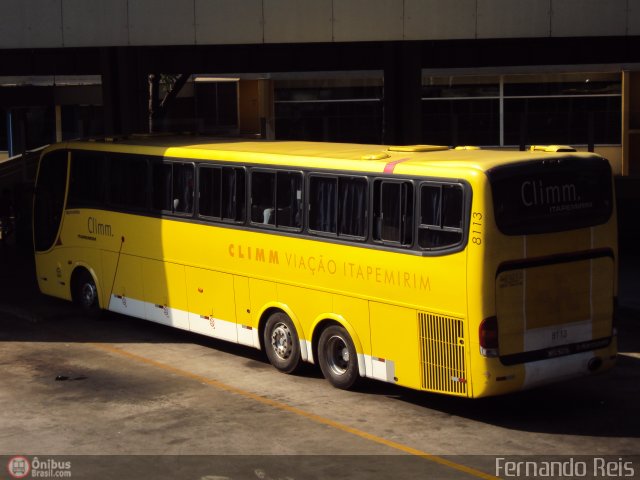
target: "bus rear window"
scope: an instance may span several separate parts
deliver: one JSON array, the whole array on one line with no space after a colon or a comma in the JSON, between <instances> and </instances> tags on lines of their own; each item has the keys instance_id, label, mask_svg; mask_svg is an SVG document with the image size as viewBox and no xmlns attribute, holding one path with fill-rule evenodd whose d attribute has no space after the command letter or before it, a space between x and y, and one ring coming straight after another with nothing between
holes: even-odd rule
<instances>
[{"instance_id":1,"label":"bus rear window","mask_svg":"<svg viewBox=\"0 0 640 480\"><path fill-rule=\"evenodd\" d=\"M420 212L418 230L418 246L424 250L435 250L455 247L461 244L463 240L463 217L464 213L463 188L462 184L453 184L430 182L424 182L420 188Z\"/></svg>"},{"instance_id":2,"label":"bus rear window","mask_svg":"<svg viewBox=\"0 0 640 480\"><path fill-rule=\"evenodd\" d=\"M413 220L413 184L407 181L401 182L393 180L380 180L374 182L374 240L402 245L408 245L412 244Z\"/></svg>"},{"instance_id":3,"label":"bus rear window","mask_svg":"<svg viewBox=\"0 0 640 480\"><path fill-rule=\"evenodd\" d=\"M604 223L610 218L612 211L612 186L611 169L608 161L597 157L587 158L566 157L542 162L497 167L488 172L492 190L496 222L501 232L508 235L517 235L547 233L587 227Z\"/></svg>"}]
</instances>

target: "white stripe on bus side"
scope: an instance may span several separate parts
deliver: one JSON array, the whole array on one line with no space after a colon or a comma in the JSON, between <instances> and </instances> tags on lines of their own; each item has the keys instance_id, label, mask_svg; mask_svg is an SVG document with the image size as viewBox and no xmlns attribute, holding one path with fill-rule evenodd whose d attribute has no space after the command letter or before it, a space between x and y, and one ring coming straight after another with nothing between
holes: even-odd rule
<instances>
[{"instance_id":1,"label":"white stripe on bus side","mask_svg":"<svg viewBox=\"0 0 640 480\"><path fill-rule=\"evenodd\" d=\"M112 295L108 309L114 312L145 319L150 321L191 331L200 334L260 349L260 342L258 329L209 316L203 316L190 312L116 295ZM395 383L395 361L358 353L358 366L360 376ZM300 340L301 356L303 361L314 363L311 340Z\"/></svg>"},{"instance_id":2,"label":"white stripe on bus side","mask_svg":"<svg viewBox=\"0 0 640 480\"><path fill-rule=\"evenodd\" d=\"M370 374L368 371L366 376L375 379L396 384L395 375L395 363L394 361L373 356L364 355L365 359L365 364L371 364Z\"/></svg>"},{"instance_id":3,"label":"white stripe on bus side","mask_svg":"<svg viewBox=\"0 0 640 480\"><path fill-rule=\"evenodd\" d=\"M115 312L190 331L211 337L261 349L258 329L248 326L231 322L211 316L203 316L195 313L112 294L108 310ZM301 357L303 361L313 361L311 345L311 341L300 340Z\"/></svg>"}]
</instances>

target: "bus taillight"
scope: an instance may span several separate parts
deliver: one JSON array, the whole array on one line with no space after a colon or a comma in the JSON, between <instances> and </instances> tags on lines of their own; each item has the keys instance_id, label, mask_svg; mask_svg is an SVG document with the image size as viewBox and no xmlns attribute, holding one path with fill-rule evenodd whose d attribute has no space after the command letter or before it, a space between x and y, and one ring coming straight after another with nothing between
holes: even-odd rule
<instances>
[{"instance_id":1,"label":"bus taillight","mask_svg":"<svg viewBox=\"0 0 640 480\"><path fill-rule=\"evenodd\" d=\"M483 356L488 357L496 357L499 355L498 346L498 326L497 317L493 316L485 319L481 322L479 329L479 333L480 351Z\"/></svg>"}]
</instances>

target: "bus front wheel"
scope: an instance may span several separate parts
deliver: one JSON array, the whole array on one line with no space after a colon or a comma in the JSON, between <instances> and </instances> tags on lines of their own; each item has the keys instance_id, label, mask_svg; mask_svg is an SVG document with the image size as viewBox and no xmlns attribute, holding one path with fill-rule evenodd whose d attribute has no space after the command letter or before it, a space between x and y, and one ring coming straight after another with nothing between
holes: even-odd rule
<instances>
[{"instance_id":1,"label":"bus front wheel","mask_svg":"<svg viewBox=\"0 0 640 480\"><path fill-rule=\"evenodd\" d=\"M353 387L359 378L359 374L357 354L353 341L344 327L336 325L332 325L325 329L321 334L318 345L318 357L320 367L325 378L335 387L342 389L349 389Z\"/></svg>"},{"instance_id":2,"label":"bus front wheel","mask_svg":"<svg viewBox=\"0 0 640 480\"><path fill-rule=\"evenodd\" d=\"M267 321L264 332L264 344L267 356L271 364L281 372L290 374L297 370L301 362L301 356L299 339L294 325L289 316L282 312L278 312L271 315Z\"/></svg>"},{"instance_id":3,"label":"bus front wheel","mask_svg":"<svg viewBox=\"0 0 640 480\"><path fill-rule=\"evenodd\" d=\"M75 276L73 283L73 300L84 310L89 313L97 313L99 310L99 305L97 288L94 280L91 274L87 270L81 269Z\"/></svg>"}]
</instances>

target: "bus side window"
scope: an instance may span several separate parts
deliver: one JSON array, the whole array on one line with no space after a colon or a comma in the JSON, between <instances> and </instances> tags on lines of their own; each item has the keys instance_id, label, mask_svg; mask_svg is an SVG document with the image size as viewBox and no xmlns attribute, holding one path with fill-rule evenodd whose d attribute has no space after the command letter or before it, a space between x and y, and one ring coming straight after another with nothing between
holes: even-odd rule
<instances>
[{"instance_id":1,"label":"bus side window","mask_svg":"<svg viewBox=\"0 0 640 480\"><path fill-rule=\"evenodd\" d=\"M193 214L194 184L194 166L191 164L173 163L173 178L172 189L173 213Z\"/></svg>"},{"instance_id":2,"label":"bus side window","mask_svg":"<svg viewBox=\"0 0 640 480\"><path fill-rule=\"evenodd\" d=\"M302 225L301 219L302 203L302 175L298 172L293 172L277 171L276 196L276 215L275 222L277 227L286 227L299 229Z\"/></svg>"},{"instance_id":3,"label":"bus side window","mask_svg":"<svg viewBox=\"0 0 640 480\"><path fill-rule=\"evenodd\" d=\"M217 220L228 222L243 222L245 217L245 169L236 167L213 167L200 165L199 170L199 215L211 217Z\"/></svg>"},{"instance_id":4,"label":"bus side window","mask_svg":"<svg viewBox=\"0 0 640 480\"><path fill-rule=\"evenodd\" d=\"M199 168L199 191L198 210L200 215L219 219L221 218L220 209L220 187L221 167L201 166Z\"/></svg>"},{"instance_id":5,"label":"bus side window","mask_svg":"<svg viewBox=\"0 0 640 480\"><path fill-rule=\"evenodd\" d=\"M222 220L236 222L244 222L245 216L245 181L246 177L244 168L223 167L221 179L221 206Z\"/></svg>"},{"instance_id":6,"label":"bus side window","mask_svg":"<svg viewBox=\"0 0 640 480\"><path fill-rule=\"evenodd\" d=\"M452 247L460 244L462 240L463 222L463 190L461 185L457 184L422 184L420 191L420 223L418 229L418 245L425 250L431 250Z\"/></svg>"},{"instance_id":7,"label":"bus side window","mask_svg":"<svg viewBox=\"0 0 640 480\"><path fill-rule=\"evenodd\" d=\"M338 211L337 204L337 177L315 176L311 176L309 182L309 229L316 232L320 232L332 234L337 234L337 215Z\"/></svg>"},{"instance_id":8,"label":"bus side window","mask_svg":"<svg viewBox=\"0 0 640 480\"><path fill-rule=\"evenodd\" d=\"M161 211L172 211L172 195L171 191L172 183L172 165L167 163L153 162L152 165L152 177L153 185L152 206L154 210Z\"/></svg>"},{"instance_id":9,"label":"bus side window","mask_svg":"<svg viewBox=\"0 0 640 480\"><path fill-rule=\"evenodd\" d=\"M367 180L362 177L338 176L318 176L312 175L309 184L309 229L313 232L332 234L362 240L366 237L367 215Z\"/></svg>"},{"instance_id":10,"label":"bus side window","mask_svg":"<svg viewBox=\"0 0 640 480\"><path fill-rule=\"evenodd\" d=\"M104 154L99 152L88 152L80 150L76 150L71 152L71 165L69 189L67 208L94 207L104 207L106 200L106 187L109 183L106 177L107 166Z\"/></svg>"},{"instance_id":11,"label":"bus side window","mask_svg":"<svg viewBox=\"0 0 640 480\"><path fill-rule=\"evenodd\" d=\"M275 208L275 196L276 176L275 172L259 171L251 171L251 222L260 224L271 225L275 225L275 215L273 215Z\"/></svg>"},{"instance_id":12,"label":"bus side window","mask_svg":"<svg viewBox=\"0 0 640 480\"><path fill-rule=\"evenodd\" d=\"M147 158L137 155L124 155L114 154L110 159L110 169L109 173L110 189L110 204L127 209L140 210L147 209L147 191L146 186L147 178Z\"/></svg>"},{"instance_id":13,"label":"bus side window","mask_svg":"<svg viewBox=\"0 0 640 480\"><path fill-rule=\"evenodd\" d=\"M380 241L408 245L412 244L413 208L413 185L409 182L402 182L386 180L377 180L374 184L374 239Z\"/></svg>"},{"instance_id":14,"label":"bus side window","mask_svg":"<svg viewBox=\"0 0 640 480\"><path fill-rule=\"evenodd\" d=\"M277 171L267 171L253 170L251 174L251 222L256 224L271 225L278 227L300 229L302 225L302 176L301 172Z\"/></svg>"},{"instance_id":15,"label":"bus side window","mask_svg":"<svg viewBox=\"0 0 640 480\"><path fill-rule=\"evenodd\" d=\"M154 210L174 213L187 214L193 213L194 186L194 164L171 162L172 163L152 162L152 179L153 183L152 206Z\"/></svg>"},{"instance_id":16,"label":"bus side window","mask_svg":"<svg viewBox=\"0 0 640 480\"><path fill-rule=\"evenodd\" d=\"M361 177L339 177L338 202L338 234L341 236L347 236L362 239L366 238L367 216L367 191L368 184L366 179Z\"/></svg>"}]
</instances>

